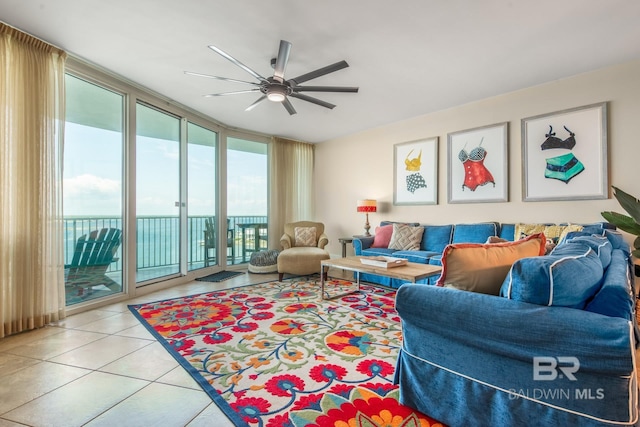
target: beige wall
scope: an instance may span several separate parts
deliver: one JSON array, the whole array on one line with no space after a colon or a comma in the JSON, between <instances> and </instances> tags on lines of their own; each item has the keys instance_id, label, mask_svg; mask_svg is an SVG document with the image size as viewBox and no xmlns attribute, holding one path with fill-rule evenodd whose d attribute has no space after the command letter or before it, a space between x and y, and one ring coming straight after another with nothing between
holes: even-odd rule
<instances>
[{"instance_id":1,"label":"beige wall","mask_svg":"<svg viewBox=\"0 0 640 427\"><path fill-rule=\"evenodd\" d=\"M338 256L342 250L337 237L363 234L364 214L356 213L356 200L364 198L378 199L378 212L369 215L372 233L381 220L413 221L432 224L459 223L485 221L516 222L590 222L603 220L599 212L606 210L624 212L614 198L602 200L544 202L522 202L521 118L529 117L605 101L608 102L609 183L635 195L640 196L640 60L604 69L415 118L318 144L315 153L315 220L324 222L331 243L327 248L333 256ZM509 202L500 203L447 204L447 133L509 121ZM439 136L438 169L438 205L393 206L393 144L434 136Z\"/></svg>"}]
</instances>

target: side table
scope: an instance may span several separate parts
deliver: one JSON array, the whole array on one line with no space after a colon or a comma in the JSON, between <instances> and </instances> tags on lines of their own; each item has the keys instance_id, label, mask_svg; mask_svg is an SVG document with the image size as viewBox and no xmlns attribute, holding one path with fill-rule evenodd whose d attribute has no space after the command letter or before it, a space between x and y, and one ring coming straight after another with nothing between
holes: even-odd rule
<instances>
[{"instance_id":1,"label":"side table","mask_svg":"<svg viewBox=\"0 0 640 427\"><path fill-rule=\"evenodd\" d=\"M345 258L346 256L346 245L353 242L353 238L351 237L342 237L338 239L342 246L342 258Z\"/></svg>"}]
</instances>

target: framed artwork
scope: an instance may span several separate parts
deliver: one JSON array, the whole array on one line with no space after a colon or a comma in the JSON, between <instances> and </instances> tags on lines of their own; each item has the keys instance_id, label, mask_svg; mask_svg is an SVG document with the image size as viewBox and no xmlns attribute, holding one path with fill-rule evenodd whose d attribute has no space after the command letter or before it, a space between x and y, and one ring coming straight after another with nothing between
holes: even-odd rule
<instances>
[{"instance_id":1,"label":"framed artwork","mask_svg":"<svg viewBox=\"0 0 640 427\"><path fill-rule=\"evenodd\" d=\"M396 144L394 146L394 178L393 205L414 205L437 204L438 170L438 137Z\"/></svg>"},{"instance_id":2,"label":"framed artwork","mask_svg":"<svg viewBox=\"0 0 640 427\"><path fill-rule=\"evenodd\" d=\"M607 150L607 104L604 102L523 119L521 123L523 162L523 201L533 201L606 199L608 195Z\"/></svg>"},{"instance_id":3,"label":"framed artwork","mask_svg":"<svg viewBox=\"0 0 640 427\"><path fill-rule=\"evenodd\" d=\"M508 122L504 122L448 134L448 203L508 202Z\"/></svg>"}]
</instances>

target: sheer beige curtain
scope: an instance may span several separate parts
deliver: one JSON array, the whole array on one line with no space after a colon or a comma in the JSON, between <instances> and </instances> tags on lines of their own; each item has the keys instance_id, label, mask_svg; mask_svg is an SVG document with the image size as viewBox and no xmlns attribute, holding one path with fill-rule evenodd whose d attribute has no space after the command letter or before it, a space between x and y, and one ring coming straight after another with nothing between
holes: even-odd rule
<instances>
[{"instance_id":1,"label":"sheer beige curtain","mask_svg":"<svg viewBox=\"0 0 640 427\"><path fill-rule=\"evenodd\" d=\"M301 220L313 220L313 186L314 148L313 144L273 137L271 145L270 162L269 233L269 248L280 248L279 240L283 233L285 223Z\"/></svg>"},{"instance_id":2,"label":"sheer beige curtain","mask_svg":"<svg viewBox=\"0 0 640 427\"><path fill-rule=\"evenodd\" d=\"M0 23L0 123L0 321L0 337L43 326L64 317L64 268L62 234L61 164L62 156L62 137L64 121L64 64L66 56L64 52L39 40Z\"/></svg>"}]
</instances>

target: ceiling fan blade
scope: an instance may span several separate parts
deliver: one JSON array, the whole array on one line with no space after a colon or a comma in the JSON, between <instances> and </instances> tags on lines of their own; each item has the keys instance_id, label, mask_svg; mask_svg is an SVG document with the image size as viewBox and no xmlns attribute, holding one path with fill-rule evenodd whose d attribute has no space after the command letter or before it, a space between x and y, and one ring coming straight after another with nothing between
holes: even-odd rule
<instances>
[{"instance_id":1,"label":"ceiling fan blade","mask_svg":"<svg viewBox=\"0 0 640 427\"><path fill-rule=\"evenodd\" d=\"M244 110L246 111L250 111L255 108L258 104L262 102L266 99L267 99L266 95L264 95L262 96L248 107Z\"/></svg>"},{"instance_id":2,"label":"ceiling fan blade","mask_svg":"<svg viewBox=\"0 0 640 427\"><path fill-rule=\"evenodd\" d=\"M249 84L258 86L260 84L253 82L249 82L230 78L215 76L204 74L186 71L184 71L185 74L190 75L214 79L227 81L239 83Z\"/></svg>"},{"instance_id":3,"label":"ceiling fan blade","mask_svg":"<svg viewBox=\"0 0 640 427\"><path fill-rule=\"evenodd\" d=\"M281 40L277 57L274 69L274 78L281 83L285 82L284 81L284 76L286 65L287 65L291 48L291 43L285 40Z\"/></svg>"},{"instance_id":4,"label":"ceiling fan blade","mask_svg":"<svg viewBox=\"0 0 640 427\"><path fill-rule=\"evenodd\" d=\"M327 66L305 74L289 80L297 85L306 81L314 79L319 77L339 70L345 68L349 66L347 62L343 60L334 64Z\"/></svg>"},{"instance_id":5,"label":"ceiling fan blade","mask_svg":"<svg viewBox=\"0 0 640 427\"><path fill-rule=\"evenodd\" d=\"M357 93L359 89L358 87L349 87L327 86L295 86L291 88L295 92L338 92Z\"/></svg>"},{"instance_id":6,"label":"ceiling fan blade","mask_svg":"<svg viewBox=\"0 0 640 427\"><path fill-rule=\"evenodd\" d=\"M211 94L203 95L205 97L210 97L223 96L240 94L258 92L259 90L257 87L256 89L252 89L239 91L226 92L222 93Z\"/></svg>"},{"instance_id":7,"label":"ceiling fan blade","mask_svg":"<svg viewBox=\"0 0 640 427\"><path fill-rule=\"evenodd\" d=\"M297 113L297 112L291 103L286 97L282 103L285 108L289 113L291 115L293 115Z\"/></svg>"},{"instance_id":8,"label":"ceiling fan blade","mask_svg":"<svg viewBox=\"0 0 640 427\"><path fill-rule=\"evenodd\" d=\"M263 82L267 82L267 79L262 76L253 70L231 56L225 52L213 45L209 45L208 47L228 60L244 70L253 76L257 79Z\"/></svg>"},{"instance_id":9,"label":"ceiling fan blade","mask_svg":"<svg viewBox=\"0 0 640 427\"><path fill-rule=\"evenodd\" d=\"M327 108L332 109L336 106L336 105L323 101L319 99L302 94L293 92L295 93L290 94L289 96L307 101Z\"/></svg>"}]
</instances>

